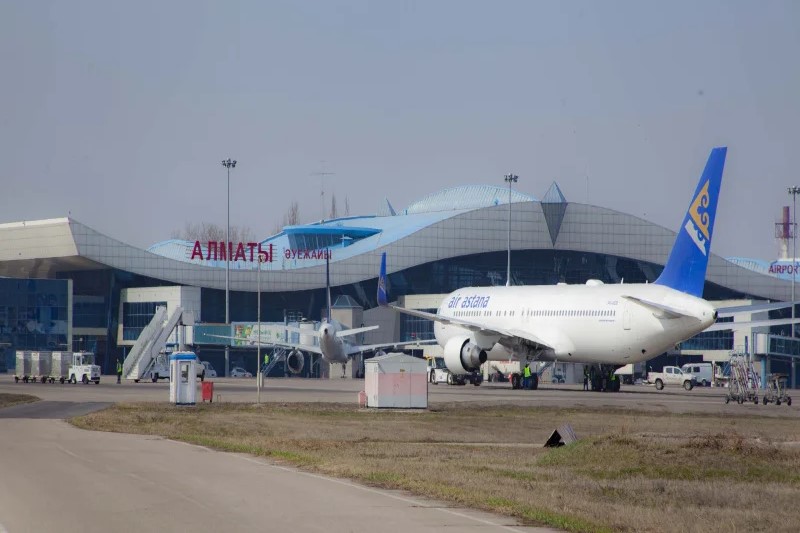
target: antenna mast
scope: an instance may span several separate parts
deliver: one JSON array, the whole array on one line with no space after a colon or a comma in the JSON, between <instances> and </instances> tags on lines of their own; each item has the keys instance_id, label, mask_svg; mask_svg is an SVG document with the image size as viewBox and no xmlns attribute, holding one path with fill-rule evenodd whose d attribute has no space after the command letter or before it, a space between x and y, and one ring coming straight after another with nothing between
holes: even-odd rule
<instances>
[{"instance_id":1,"label":"antenna mast","mask_svg":"<svg viewBox=\"0 0 800 533\"><path fill-rule=\"evenodd\" d=\"M336 174L335 173L322 170L322 171L312 173L311 176L317 176L320 178L321 198L321 205L322 209L321 214L321 221L324 221L326 217L325 214L325 206L324 183L324 178L328 176L332 176ZM320 161L321 165L324 170L325 165L325 161Z\"/></svg>"}]
</instances>

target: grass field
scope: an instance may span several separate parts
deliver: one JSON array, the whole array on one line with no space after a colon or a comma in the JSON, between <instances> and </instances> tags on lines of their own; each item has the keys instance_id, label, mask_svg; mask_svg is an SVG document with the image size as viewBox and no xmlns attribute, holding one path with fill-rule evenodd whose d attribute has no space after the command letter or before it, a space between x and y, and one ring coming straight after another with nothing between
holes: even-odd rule
<instances>
[{"instance_id":1,"label":"grass field","mask_svg":"<svg viewBox=\"0 0 800 533\"><path fill-rule=\"evenodd\" d=\"M316 472L357 480L374 486L403 489L429 497L517 517L524 523L546 525L573 531L797 531L800 518L800 423L795 419L707 415L675 415L629 410L601 410L450 405L411 413L353 409L353 405L303 404L205 404L186 409L162 404L124 404L72 420L76 426L88 429L157 435L219 449L263 456ZM551 432L565 421L571 424L580 440L575 444L554 449L541 447Z\"/></svg>"},{"instance_id":2,"label":"grass field","mask_svg":"<svg viewBox=\"0 0 800 533\"><path fill-rule=\"evenodd\" d=\"M24 403L34 402L39 400L39 398L34 396L23 394L14 394L0 393L0 408L8 407L14 405Z\"/></svg>"}]
</instances>

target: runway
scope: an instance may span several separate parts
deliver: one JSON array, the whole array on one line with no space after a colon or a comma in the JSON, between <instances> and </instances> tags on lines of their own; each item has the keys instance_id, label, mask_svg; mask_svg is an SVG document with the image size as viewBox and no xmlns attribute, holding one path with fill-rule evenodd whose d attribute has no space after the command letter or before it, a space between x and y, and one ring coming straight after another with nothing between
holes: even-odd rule
<instances>
[{"instance_id":1,"label":"runway","mask_svg":"<svg viewBox=\"0 0 800 533\"><path fill-rule=\"evenodd\" d=\"M640 409L674 413L743 414L762 416L800 417L800 410L797 403L793 407L785 406L725 403L726 388L696 387L690 392L678 387L658 391L647 385L624 386L619 393L583 392L581 385L561 385L543 384L537 391L511 390L509 383L484 383L479 386L428 385L428 405L455 402L476 402L481 405L516 405L562 407L607 407L611 409ZM114 376L103 376L100 384L16 384L10 376L0 376L0 392L33 394L45 400L55 401L108 403L146 401L168 401L169 384L165 381L136 383L125 381L117 386ZM261 393L261 402L319 402L356 403L358 392L364 388L364 380L342 379L326 379L277 378L266 380ZM257 402L255 379L235 378L214 378L214 400L224 402Z\"/></svg>"}]
</instances>

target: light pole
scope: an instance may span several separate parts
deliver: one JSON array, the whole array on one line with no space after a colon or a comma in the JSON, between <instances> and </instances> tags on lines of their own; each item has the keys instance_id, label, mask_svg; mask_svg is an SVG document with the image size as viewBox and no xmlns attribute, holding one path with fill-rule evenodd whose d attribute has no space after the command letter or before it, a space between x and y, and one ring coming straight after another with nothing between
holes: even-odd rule
<instances>
[{"instance_id":1,"label":"light pole","mask_svg":"<svg viewBox=\"0 0 800 533\"><path fill-rule=\"evenodd\" d=\"M230 325L229 303L229 281L230 275L229 271L231 246L229 241L230 237L230 172L231 168L235 168L237 161L229 158L220 162L227 170L227 215L225 251L226 259L226 276L225 317L225 321L226 325ZM229 377L229 364L230 340L225 344L225 377Z\"/></svg>"},{"instance_id":2,"label":"light pole","mask_svg":"<svg viewBox=\"0 0 800 533\"><path fill-rule=\"evenodd\" d=\"M511 224L511 184L512 182L516 183L518 180L518 176L512 173L504 175L504 181L508 183L508 192L509 196L508 203L508 218L507 241L507 273L506 286L510 286L511 272L511 246L510 242Z\"/></svg>"},{"instance_id":3,"label":"light pole","mask_svg":"<svg viewBox=\"0 0 800 533\"><path fill-rule=\"evenodd\" d=\"M256 367L257 371L257 403L260 404L261 388L261 384L263 377L262 372L259 371L261 363L261 291L260 287L261 271L261 266L264 258L259 254L258 259L257 288L257 320L258 324L257 343L257 363Z\"/></svg>"},{"instance_id":4,"label":"light pole","mask_svg":"<svg viewBox=\"0 0 800 533\"><path fill-rule=\"evenodd\" d=\"M796 248L796 234L797 230L796 219L796 195L800 193L800 187L792 186L787 189L788 193L792 196L793 200L792 229L793 248L792 255L792 284L791 288L792 310L792 322L791 327L792 337L795 337L795 326L794 322L795 316L795 283L797 259Z\"/></svg>"},{"instance_id":5,"label":"light pole","mask_svg":"<svg viewBox=\"0 0 800 533\"><path fill-rule=\"evenodd\" d=\"M796 234L797 230L796 217L796 196L800 191L800 187L792 186L787 189L788 193L793 197L792 229L793 249L792 256L792 313L791 336L795 338L795 326L794 322L795 316L795 283L797 259L796 248ZM791 386L792 388L796 386L796 358L792 358L791 367Z\"/></svg>"}]
</instances>

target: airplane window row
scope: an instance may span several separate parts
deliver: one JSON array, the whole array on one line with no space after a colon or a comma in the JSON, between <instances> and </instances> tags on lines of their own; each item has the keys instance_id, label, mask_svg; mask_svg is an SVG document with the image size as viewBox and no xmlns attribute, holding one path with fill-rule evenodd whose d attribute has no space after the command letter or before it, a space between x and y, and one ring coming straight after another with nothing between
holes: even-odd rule
<instances>
[{"instance_id":1,"label":"airplane window row","mask_svg":"<svg viewBox=\"0 0 800 533\"><path fill-rule=\"evenodd\" d=\"M616 310L534 310L528 309L521 312L522 316L533 317L612 317L616 316ZM468 311L455 311L453 316L460 317L483 316L492 316L492 311L470 310ZM501 316L503 317L516 315L516 311L500 310L496 310L494 316Z\"/></svg>"},{"instance_id":2,"label":"airplane window row","mask_svg":"<svg viewBox=\"0 0 800 533\"><path fill-rule=\"evenodd\" d=\"M555 316L562 317L609 317L616 316L616 310L527 310L523 315L537 317L544 316L551 317Z\"/></svg>"}]
</instances>

